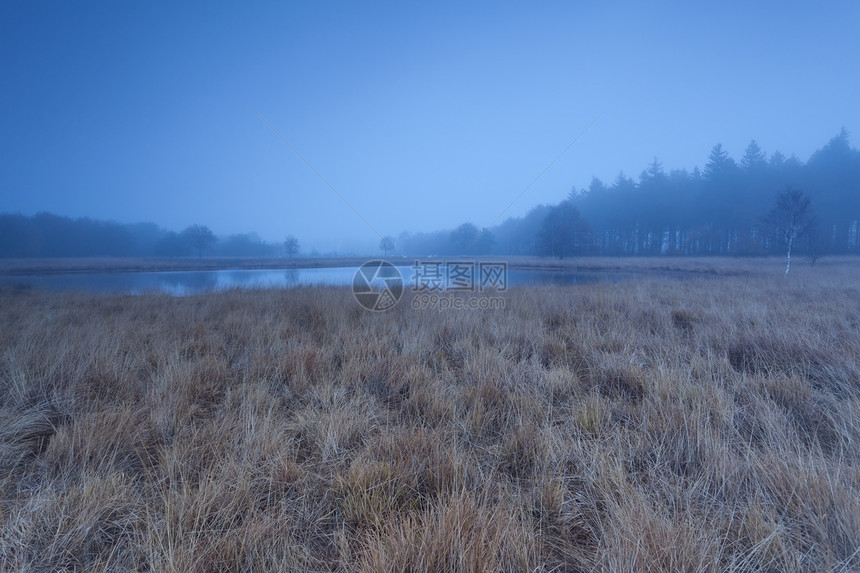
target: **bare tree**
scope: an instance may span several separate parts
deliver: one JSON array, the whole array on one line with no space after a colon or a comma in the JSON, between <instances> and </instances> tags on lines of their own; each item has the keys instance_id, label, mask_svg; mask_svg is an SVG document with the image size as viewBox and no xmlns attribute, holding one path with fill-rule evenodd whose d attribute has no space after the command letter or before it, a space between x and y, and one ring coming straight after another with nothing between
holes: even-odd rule
<instances>
[{"instance_id":1,"label":"bare tree","mask_svg":"<svg viewBox=\"0 0 860 573\"><path fill-rule=\"evenodd\" d=\"M181 236L184 241L192 248L197 251L198 257L202 257L204 250L214 245L217 239L211 230L206 226L194 224L182 231Z\"/></svg>"},{"instance_id":2,"label":"bare tree","mask_svg":"<svg viewBox=\"0 0 860 573\"><path fill-rule=\"evenodd\" d=\"M815 218L811 204L811 199L804 192L788 187L785 191L778 194L775 205L769 214L765 217L764 222L772 228L778 242L786 248L786 260L785 275L787 276L790 270L792 249L795 245L797 240L810 232L815 222Z\"/></svg>"},{"instance_id":3,"label":"bare tree","mask_svg":"<svg viewBox=\"0 0 860 573\"><path fill-rule=\"evenodd\" d=\"M288 257L292 257L299 252L300 246L298 239L292 235L286 235L284 242L284 252Z\"/></svg>"},{"instance_id":4,"label":"bare tree","mask_svg":"<svg viewBox=\"0 0 860 573\"><path fill-rule=\"evenodd\" d=\"M394 250L394 239L389 236L384 236L380 241L379 246L380 250L384 251L385 256L388 256L389 252Z\"/></svg>"}]
</instances>

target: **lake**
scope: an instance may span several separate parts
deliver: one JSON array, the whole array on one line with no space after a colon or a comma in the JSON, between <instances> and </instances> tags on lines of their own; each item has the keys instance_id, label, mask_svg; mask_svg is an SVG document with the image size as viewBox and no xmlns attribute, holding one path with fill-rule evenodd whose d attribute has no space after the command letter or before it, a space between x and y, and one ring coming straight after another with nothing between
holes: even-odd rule
<instances>
[{"instance_id":1,"label":"lake","mask_svg":"<svg viewBox=\"0 0 860 573\"><path fill-rule=\"evenodd\" d=\"M290 288L315 285L350 286L356 273L356 267L331 267L325 268L242 270L169 271L64 273L37 275L12 275L0 276L0 284L14 287L59 292L80 292L110 294L164 293L179 296L231 289L264 288ZM515 286L584 284L604 281L613 282L628 280L642 274L598 271L582 272L559 270L531 270L507 269L507 287ZM411 286L415 280L415 272L411 266L398 266L406 287Z\"/></svg>"}]
</instances>

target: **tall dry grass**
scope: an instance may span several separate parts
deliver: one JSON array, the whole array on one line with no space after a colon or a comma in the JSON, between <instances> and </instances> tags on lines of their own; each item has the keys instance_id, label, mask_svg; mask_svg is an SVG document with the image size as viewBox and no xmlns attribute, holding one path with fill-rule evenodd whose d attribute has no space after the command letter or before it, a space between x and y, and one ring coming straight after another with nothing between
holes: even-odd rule
<instances>
[{"instance_id":1,"label":"tall dry grass","mask_svg":"<svg viewBox=\"0 0 860 573\"><path fill-rule=\"evenodd\" d=\"M361 311L347 290L335 288L232 292L188 297L59 295L4 291L0 301L0 570L81 570L642 571L858 570L860 560L860 269L796 269L790 280L758 274L682 282L651 279L615 284L511 290L504 310L445 312L411 310L407 299L385 315Z\"/></svg>"}]
</instances>

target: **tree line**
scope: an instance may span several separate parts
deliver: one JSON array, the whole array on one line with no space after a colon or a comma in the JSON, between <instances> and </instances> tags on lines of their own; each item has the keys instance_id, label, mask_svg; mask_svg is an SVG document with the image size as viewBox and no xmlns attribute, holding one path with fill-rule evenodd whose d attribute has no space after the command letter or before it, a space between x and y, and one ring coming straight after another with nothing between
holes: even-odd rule
<instances>
[{"instance_id":1,"label":"tree line","mask_svg":"<svg viewBox=\"0 0 860 573\"><path fill-rule=\"evenodd\" d=\"M263 241L254 233L236 234L219 238L205 225L192 225L180 232L165 230L152 223L123 224L86 218L72 218L46 213L38 213L32 216L17 214L0 214L0 258L79 257L103 256L116 257L179 257L192 256L267 257L296 254L299 249L298 241L288 244L274 244Z\"/></svg>"},{"instance_id":2,"label":"tree line","mask_svg":"<svg viewBox=\"0 0 860 573\"><path fill-rule=\"evenodd\" d=\"M750 142L739 162L735 161L720 144L714 146L702 171L673 170L666 173L657 158L641 173L637 183L621 173L610 186L595 178L587 189L571 191L569 198L593 227L593 246L603 254L636 255L672 254L699 255L757 255L771 252L778 242L775 229L764 220L780 194L790 188L803 193L809 198L816 214L815 221L800 249L822 253L858 253L858 221L860 217L860 152L850 147L847 130L843 130L803 163L794 156L787 158L778 151L768 157L755 141Z\"/></svg>"},{"instance_id":3,"label":"tree line","mask_svg":"<svg viewBox=\"0 0 860 573\"><path fill-rule=\"evenodd\" d=\"M522 217L510 218L489 230L466 221L454 229L382 237L378 247L385 256L396 254L409 256L502 255L532 255L562 258L577 255L598 254L606 256L701 255L760 255L783 251L786 241L785 226L775 225L774 209L792 198L805 204L803 233L790 232L790 251L814 255L860 253L860 152L850 146L848 132L843 129L805 162L777 151L769 155L752 140L738 162L719 143L713 147L702 170L673 169L667 172L656 157L635 180L621 172L610 185L595 177L587 188L573 190L557 205L538 205ZM171 257L212 255L257 257L294 256L300 252L299 240L289 234L280 244L264 242L254 233L216 237L206 226L192 225L181 232L167 231L150 222L127 225L85 218L73 219L47 213L32 215L0 214L0 257L160 256Z\"/></svg>"},{"instance_id":4,"label":"tree line","mask_svg":"<svg viewBox=\"0 0 860 573\"><path fill-rule=\"evenodd\" d=\"M843 129L805 162L777 151L768 156L755 141L751 141L738 162L719 143L712 148L702 171L697 167L690 171L679 169L667 171L656 157L635 180L621 172L610 185L595 177L586 189L573 189L560 204L535 206L525 217L509 219L483 235L483 242L465 247L455 231L401 235L398 240L404 254L511 254L562 257L574 255L592 254L630 256L674 255L762 255L782 251L784 238L773 222L772 211L785 193L800 193L808 202L809 223L792 244L795 251L814 255L860 253L858 226L860 219L860 152L849 145L849 133Z\"/></svg>"}]
</instances>

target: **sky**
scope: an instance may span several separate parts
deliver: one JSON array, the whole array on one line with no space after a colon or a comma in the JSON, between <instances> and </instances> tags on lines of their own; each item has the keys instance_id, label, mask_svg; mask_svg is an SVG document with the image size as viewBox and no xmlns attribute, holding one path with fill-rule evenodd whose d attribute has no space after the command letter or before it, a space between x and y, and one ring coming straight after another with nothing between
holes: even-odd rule
<instances>
[{"instance_id":1,"label":"sky","mask_svg":"<svg viewBox=\"0 0 860 573\"><path fill-rule=\"evenodd\" d=\"M468 220L481 228L527 212L537 204L561 202L572 188L586 187L594 176L611 183L620 171L635 178L656 157L667 170L703 167L710 149L719 142L738 160L752 138L769 154L778 150L804 161L844 127L854 134L860 130L860 2L842 2L594 3L570 2L311 2L245 3L111 2L53 3L7 0L0 4L0 212L38 212L130 222L151 221L174 231L199 222L220 235L254 231L270 242L294 234L306 249L345 252L374 249L381 235L450 229Z\"/></svg>"}]
</instances>

